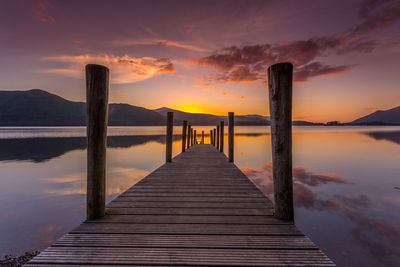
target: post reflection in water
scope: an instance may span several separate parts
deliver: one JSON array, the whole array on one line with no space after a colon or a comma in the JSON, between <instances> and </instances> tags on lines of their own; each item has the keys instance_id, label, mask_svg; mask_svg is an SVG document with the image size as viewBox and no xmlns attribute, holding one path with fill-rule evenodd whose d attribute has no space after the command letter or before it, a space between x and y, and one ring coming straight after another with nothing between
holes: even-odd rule
<instances>
[{"instance_id":1,"label":"post reflection in water","mask_svg":"<svg viewBox=\"0 0 400 267\"><path fill-rule=\"evenodd\" d=\"M294 127L293 143L295 220L298 227L340 266L393 266L400 262L400 209L400 191L394 188L400 186L398 161L400 154L400 127ZM64 130L68 135L48 133L48 129L36 130L33 136L24 134L23 138L13 138L8 132L5 138L0 128L0 165L2 176L0 182L0 234L2 241L0 245L0 255L17 254L36 249L43 249L59 237L79 224L85 217L86 169L86 141L81 128ZM134 184L164 162L165 153L165 137L159 127L132 127L119 130L111 129L113 135L108 137L107 152L107 202ZM273 187L269 127L247 127L235 127L235 162L260 189L272 199ZM173 157L181 151L180 127L174 129ZM198 131L208 133L213 127L194 127ZM210 136L206 134L204 143L210 143Z\"/></svg>"}]
</instances>

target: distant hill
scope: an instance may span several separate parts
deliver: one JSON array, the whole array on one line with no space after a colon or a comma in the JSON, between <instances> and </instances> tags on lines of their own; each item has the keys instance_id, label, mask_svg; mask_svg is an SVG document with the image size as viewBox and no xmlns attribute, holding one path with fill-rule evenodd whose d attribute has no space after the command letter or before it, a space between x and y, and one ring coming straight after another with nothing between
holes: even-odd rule
<instances>
[{"instance_id":1,"label":"distant hill","mask_svg":"<svg viewBox=\"0 0 400 267\"><path fill-rule=\"evenodd\" d=\"M400 125L400 106L387 110L379 110L372 113L368 115L355 120L350 123L351 124L363 124L376 125L393 124Z\"/></svg>"},{"instance_id":2,"label":"distant hill","mask_svg":"<svg viewBox=\"0 0 400 267\"><path fill-rule=\"evenodd\" d=\"M176 124L181 125L183 120L187 120L189 124L194 125L216 125L222 121L227 125L228 121L227 116L218 116L210 114L194 113L183 112L178 110L172 109L165 107L153 110L165 117L168 112L174 112L174 120ZM235 125L270 125L269 118L270 117L258 115L235 115Z\"/></svg>"},{"instance_id":3,"label":"distant hill","mask_svg":"<svg viewBox=\"0 0 400 267\"><path fill-rule=\"evenodd\" d=\"M33 89L25 91L0 91L0 126L82 126L86 125L86 104L83 102L78 102L70 101L61 97L39 89ZM109 104L109 120L108 124L111 126L156 126L165 125L166 120L165 118L168 111L174 112L174 119L175 125L181 125L183 120L188 120L189 124L194 125L217 125L223 120L227 126L228 121L226 116L218 116L210 114L189 113L175 110L165 107L153 110L122 103L116 104ZM270 121L268 116L255 115L235 115L235 125L269 125ZM304 121L293 121L293 125L312 125L314 124Z\"/></svg>"},{"instance_id":4,"label":"distant hill","mask_svg":"<svg viewBox=\"0 0 400 267\"><path fill-rule=\"evenodd\" d=\"M0 126L82 126L86 125L86 104L82 102L78 102L70 101L58 96L39 89L33 89L26 91L0 91ZM109 104L109 126L130 126L153 125L165 125L165 120L161 115L154 111L126 104Z\"/></svg>"}]
</instances>

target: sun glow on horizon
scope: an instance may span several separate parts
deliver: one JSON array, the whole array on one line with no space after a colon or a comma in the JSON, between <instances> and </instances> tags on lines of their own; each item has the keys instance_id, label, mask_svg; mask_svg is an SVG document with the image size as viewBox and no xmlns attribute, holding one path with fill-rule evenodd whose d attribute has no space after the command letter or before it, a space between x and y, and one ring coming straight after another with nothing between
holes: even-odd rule
<instances>
[{"instance_id":1,"label":"sun glow on horizon","mask_svg":"<svg viewBox=\"0 0 400 267\"><path fill-rule=\"evenodd\" d=\"M220 113L216 110L214 110L204 105L191 103L186 103L188 104L179 105L173 108L175 109L183 112L194 113L200 113L212 114L216 114Z\"/></svg>"}]
</instances>

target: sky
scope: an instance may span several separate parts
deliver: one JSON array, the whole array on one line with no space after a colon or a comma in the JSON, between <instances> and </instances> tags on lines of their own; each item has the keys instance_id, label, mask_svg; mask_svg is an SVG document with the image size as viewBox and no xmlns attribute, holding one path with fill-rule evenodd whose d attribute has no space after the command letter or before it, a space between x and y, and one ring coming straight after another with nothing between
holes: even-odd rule
<instances>
[{"instance_id":1,"label":"sky","mask_svg":"<svg viewBox=\"0 0 400 267\"><path fill-rule=\"evenodd\" d=\"M132 1L115 0L111 1L9 0L2 0L0 4L0 90L24 90L39 88L75 101L85 101L84 65L91 63L107 66L110 70L110 103L127 103L152 109L164 106L189 112L226 115L229 110L239 114L256 114L269 115L269 109L266 71L268 66L280 62L292 62L294 66L293 103L293 119L320 122L336 120L348 122L377 110L389 109L400 105L400 0L382 0L268 1L186 1Z\"/></svg>"}]
</instances>

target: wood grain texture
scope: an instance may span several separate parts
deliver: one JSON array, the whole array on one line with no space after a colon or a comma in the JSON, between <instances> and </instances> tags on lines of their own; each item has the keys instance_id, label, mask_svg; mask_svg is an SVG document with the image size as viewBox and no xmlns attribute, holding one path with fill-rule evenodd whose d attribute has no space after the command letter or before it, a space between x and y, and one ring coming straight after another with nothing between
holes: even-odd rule
<instances>
[{"instance_id":1,"label":"wood grain texture","mask_svg":"<svg viewBox=\"0 0 400 267\"><path fill-rule=\"evenodd\" d=\"M228 154L229 162L234 162L234 112L229 112L228 115L228 140L229 152Z\"/></svg>"},{"instance_id":2,"label":"wood grain texture","mask_svg":"<svg viewBox=\"0 0 400 267\"><path fill-rule=\"evenodd\" d=\"M279 63L273 65L268 68L268 76L269 96L270 110L271 132L272 152L273 170L274 192L274 200L276 205L275 212L276 217L283 220L294 221L293 194L292 163L292 87L293 65L290 63Z\"/></svg>"},{"instance_id":3,"label":"wood grain texture","mask_svg":"<svg viewBox=\"0 0 400 267\"><path fill-rule=\"evenodd\" d=\"M197 144L174 158L171 163L165 164L150 174L107 205L106 216L100 219L85 222L58 240L48 248L29 262L28 266L188 266L334 266L333 262L307 237L292 223L278 219L273 216L273 204L234 164L228 162L228 158L211 144Z\"/></svg>"},{"instance_id":4,"label":"wood grain texture","mask_svg":"<svg viewBox=\"0 0 400 267\"><path fill-rule=\"evenodd\" d=\"M106 150L107 134L108 112L109 77L109 69L101 65L89 64L86 67L86 93L87 103L86 107L87 127L87 211L87 220L100 218L105 215L106 175Z\"/></svg>"}]
</instances>

